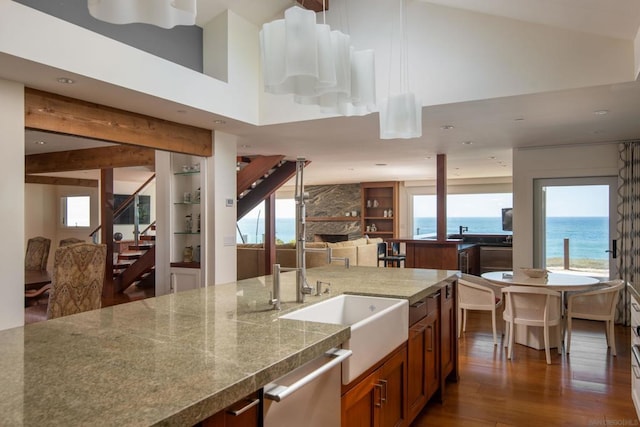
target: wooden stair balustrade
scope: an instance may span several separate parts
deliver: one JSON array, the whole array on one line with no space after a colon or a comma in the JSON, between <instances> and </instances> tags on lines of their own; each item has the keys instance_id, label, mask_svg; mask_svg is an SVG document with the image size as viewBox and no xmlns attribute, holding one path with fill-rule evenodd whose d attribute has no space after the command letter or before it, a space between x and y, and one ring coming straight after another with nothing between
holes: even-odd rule
<instances>
[{"instance_id":1,"label":"wooden stair balustrade","mask_svg":"<svg viewBox=\"0 0 640 427\"><path fill-rule=\"evenodd\" d=\"M237 203L237 219L239 220L259 204L274 193L295 175L296 169L296 161L283 161L283 156L269 156L268 158L260 157L252 159L250 163L238 172ZM250 166L255 162L257 166ZM271 163L270 167L266 166ZM240 183L242 179L242 187ZM306 164L311 163L307 161Z\"/></svg>"},{"instance_id":2,"label":"wooden stair balustrade","mask_svg":"<svg viewBox=\"0 0 640 427\"><path fill-rule=\"evenodd\" d=\"M136 252L126 252L118 254L118 262L114 264L114 284L117 292L124 292L128 287L137 282L147 278L149 274L155 271L155 245L132 245L128 248ZM138 250L142 247L146 248L142 251Z\"/></svg>"}]
</instances>

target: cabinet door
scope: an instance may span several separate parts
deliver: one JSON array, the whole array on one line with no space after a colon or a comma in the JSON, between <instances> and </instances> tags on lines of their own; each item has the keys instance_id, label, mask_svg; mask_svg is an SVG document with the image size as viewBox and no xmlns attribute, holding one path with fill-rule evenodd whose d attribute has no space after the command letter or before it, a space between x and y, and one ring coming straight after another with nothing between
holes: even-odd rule
<instances>
[{"instance_id":1,"label":"cabinet door","mask_svg":"<svg viewBox=\"0 0 640 427\"><path fill-rule=\"evenodd\" d=\"M382 406L382 385L378 381L379 371L375 371L342 396L342 427L349 427L353 426L366 427L375 427L379 425L380 409Z\"/></svg>"},{"instance_id":2,"label":"cabinet door","mask_svg":"<svg viewBox=\"0 0 640 427\"><path fill-rule=\"evenodd\" d=\"M381 415L380 426L385 427L395 427L407 425L407 349L404 345L401 350L397 351L380 369L380 378L378 383L382 385L381 396Z\"/></svg>"},{"instance_id":3,"label":"cabinet door","mask_svg":"<svg viewBox=\"0 0 640 427\"><path fill-rule=\"evenodd\" d=\"M257 427L261 425L260 420L260 397L255 393L217 413L200 423L201 427Z\"/></svg>"},{"instance_id":4,"label":"cabinet door","mask_svg":"<svg viewBox=\"0 0 640 427\"><path fill-rule=\"evenodd\" d=\"M351 427L355 426L362 427L377 427L379 424L379 410L382 405L382 385L378 381L378 371L375 371L342 396L342 427Z\"/></svg>"},{"instance_id":5,"label":"cabinet door","mask_svg":"<svg viewBox=\"0 0 640 427\"><path fill-rule=\"evenodd\" d=\"M199 288L201 285L201 270L194 268L171 268L170 287L170 292L177 292Z\"/></svg>"},{"instance_id":6,"label":"cabinet door","mask_svg":"<svg viewBox=\"0 0 640 427\"><path fill-rule=\"evenodd\" d=\"M455 297L453 284L448 284L442 291L440 296L441 300L440 309L441 307L440 319L441 323L440 327L441 337L441 350L440 354L441 358L441 380L443 384L446 377L453 371L454 365L454 360L456 357L457 339L456 332L456 314L454 310L454 299Z\"/></svg>"},{"instance_id":7,"label":"cabinet door","mask_svg":"<svg viewBox=\"0 0 640 427\"><path fill-rule=\"evenodd\" d=\"M408 382L407 393L409 421L413 420L422 409L427 402L427 370L426 361L427 349L432 343L428 341L428 335L433 336L432 331L427 335L427 322L425 317L410 327L409 332L408 345L407 349L408 353L408 367Z\"/></svg>"},{"instance_id":8,"label":"cabinet door","mask_svg":"<svg viewBox=\"0 0 640 427\"><path fill-rule=\"evenodd\" d=\"M426 400L430 399L438 389L440 385L440 369L439 358L440 350L438 310L430 313L424 320L425 324L425 354L424 352L425 375L424 380L425 384ZM439 294L433 298L439 298Z\"/></svg>"}]
</instances>

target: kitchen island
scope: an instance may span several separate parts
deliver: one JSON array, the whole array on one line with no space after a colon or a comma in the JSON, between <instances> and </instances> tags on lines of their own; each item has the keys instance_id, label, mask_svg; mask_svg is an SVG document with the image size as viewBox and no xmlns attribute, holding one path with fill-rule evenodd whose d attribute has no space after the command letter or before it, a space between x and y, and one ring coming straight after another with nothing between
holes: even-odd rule
<instances>
[{"instance_id":1,"label":"kitchen island","mask_svg":"<svg viewBox=\"0 0 640 427\"><path fill-rule=\"evenodd\" d=\"M404 298L413 304L456 279L454 271L327 266L307 270L308 281L313 286L317 280L330 283L330 292L321 296L307 296L305 304L295 303L295 272L281 275L282 311L274 311L268 303L272 282L270 276L256 278L143 300L7 330L0 332L0 415L3 425L192 425L208 417L279 377L349 339L350 327L277 319L284 313L343 293Z\"/></svg>"}]
</instances>

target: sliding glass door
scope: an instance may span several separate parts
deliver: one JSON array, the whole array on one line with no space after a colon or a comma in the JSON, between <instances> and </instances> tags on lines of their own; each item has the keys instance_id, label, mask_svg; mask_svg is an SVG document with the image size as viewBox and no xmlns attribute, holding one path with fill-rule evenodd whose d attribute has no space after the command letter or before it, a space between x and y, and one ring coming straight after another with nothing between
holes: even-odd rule
<instances>
[{"instance_id":1,"label":"sliding glass door","mask_svg":"<svg viewBox=\"0 0 640 427\"><path fill-rule=\"evenodd\" d=\"M616 177L594 177L592 178L574 178L540 179L534 181L534 265L553 271L588 275L606 279L615 276L615 261L614 257L616 212Z\"/></svg>"}]
</instances>

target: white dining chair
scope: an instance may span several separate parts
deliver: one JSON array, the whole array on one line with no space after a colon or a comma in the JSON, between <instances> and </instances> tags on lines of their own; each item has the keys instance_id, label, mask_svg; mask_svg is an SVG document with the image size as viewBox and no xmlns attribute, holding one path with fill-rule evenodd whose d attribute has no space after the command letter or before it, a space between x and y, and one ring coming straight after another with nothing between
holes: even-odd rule
<instances>
[{"instance_id":1,"label":"white dining chair","mask_svg":"<svg viewBox=\"0 0 640 427\"><path fill-rule=\"evenodd\" d=\"M546 362L551 364L549 328L557 325L558 345L558 353L561 353L561 327L562 322L561 305L561 293L538 287L528 286L510 286L502 289L506 303L503 317L506 323L505 335L508 340L508 359L512 359L515 330L515 325L520 325L543 328Z\"/></svg>"},{"instance_id":2,"label":"white dining chair","mask_svg":"<svg viewBox=\"0 0 640 427\"><path fill-rule=\"evenodd\" d=\"M567 309L566 313L567 323L567 336L566 353L570 352L572 321L573 318L601 321L605 321L605 334L608 347L610 347L612 355L616 357L616 350L614 328L614 318L619 295L625 284L623 280L614 280L607 282L603 282L604 287L596 290L571 293L567 299Z\"/></svg>"},{"instance_id":3,"label":"white dining chair","mask_svg":"<svg viewBox=\"0 0 640 427\"><path fill-rule=\"evenodd\" d=\"M500 294L496 294L494 290L495 286L488 281L480 277L467 274L461 274L458 284L458 338L460 338L461 332L466 332L466 325L469 310L491 311L492 320L493 336L494 345L497 345L496 318L496 310L504 304Z\"/></svg>"}]
</instances>

